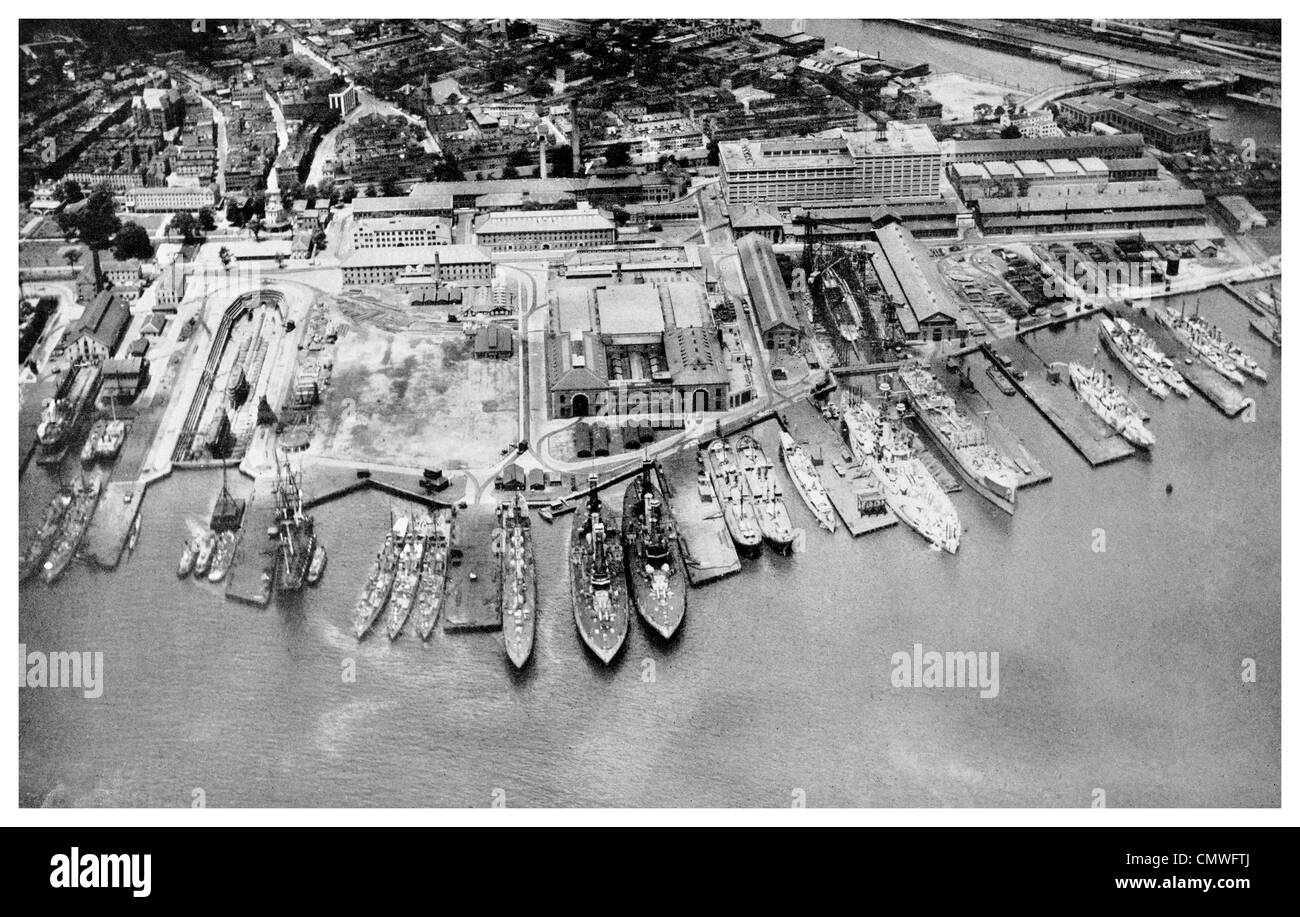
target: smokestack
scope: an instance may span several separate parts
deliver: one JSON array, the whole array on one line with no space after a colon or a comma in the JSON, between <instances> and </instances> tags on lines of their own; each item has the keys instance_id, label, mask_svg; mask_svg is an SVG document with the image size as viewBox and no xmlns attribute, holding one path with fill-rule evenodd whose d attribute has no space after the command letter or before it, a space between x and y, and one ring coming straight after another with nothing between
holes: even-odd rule
<instances>
[{"instance_id":1,"label":"smokestack","mask_svg":"<svg viewBox=\"0 0 1300 917\"><path fill-rule=\"evenodd\" d=\"M547 145L547 139L543 134L540 138L539 151L539 177L544 180L548 178Z\"/></svg>"},{"instance_id":2,"label":"smokestack","mask_svg":"<svg viewBox=\"0 0 1300 917\"><path fill-rule=\"evenodd\" d=\"M571 105L573 129L571 141L572 161L572 171L575 176L580 176L582 173L580 143L580 131L577 113L576 99Z\"/></svg>"}]
</instances>

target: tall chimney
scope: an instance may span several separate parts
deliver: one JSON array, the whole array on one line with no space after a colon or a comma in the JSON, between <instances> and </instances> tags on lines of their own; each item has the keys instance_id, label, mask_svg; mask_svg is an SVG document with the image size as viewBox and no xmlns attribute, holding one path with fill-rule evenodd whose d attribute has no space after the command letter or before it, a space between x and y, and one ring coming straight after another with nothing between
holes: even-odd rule
<instances>
[{"instance_id":1,"label":"tall chimney","mask_svg":"<svg viewBox=\"0 0 1300 917\"><path fill-rule=\"evenodd\" d=\"M547 145L547 139L545 135L539 136L539 177L544 180L548 178Z\"/></svg>"},{"instance_id":2,"label":"tall chimney","mask_svg":"<svg viewBox=\"0 0 1300 917\"><path fill-rule=\"evenodd\" d=\"M580 144L580 131L578 119L578 111L575 99L570 104L571 106L573 131L571 140L572 162L572 169L574 176L580 176L582 172Z\"/></svg>"}]
</instances>

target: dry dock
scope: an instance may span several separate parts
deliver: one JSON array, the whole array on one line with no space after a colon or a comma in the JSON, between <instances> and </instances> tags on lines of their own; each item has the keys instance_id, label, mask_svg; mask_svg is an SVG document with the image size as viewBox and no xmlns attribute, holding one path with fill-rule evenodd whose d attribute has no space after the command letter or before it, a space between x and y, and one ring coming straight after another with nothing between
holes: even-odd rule
<instances>
[{"instance_id":1,"label":"dry dock","mask_svg":"<svg viewBox=\"0 0 1300 917\"><path fill-rule=\"evenodd\" d=\"M494 509L487 507L471 507L458 512L455 523L455 531L448 577L443 627L445 631L500 629L502 618L499 597L499 541L501 534Z\"/></svg>"},{"instance_id":2,"label":"dry dock","mask_svg":"<svg viewBox=\"0 0 1300 917\"><path fill-rule=\"evenodd\" d=\"M859 510L859 494L863 481L863 473L857 463L844 460L845 445L834 422L826 420L814 405L805 398L781 412L781 423L794 439L808 448L815 461L820 456L822 463L817 469L833 506L850 534L857 536L889 527L897 523L897 517L888 509L878 513L865 514ZM833 462L845 469L843 477L833 469Z\"/></svg>"},{"instance_id":3,"label":"dry dock","mask_svg":"<svg viewBox=\"0 0 1300 917\"><path fill-rule=\"evenodd\" d=\"M1009 373L1003 373L1011 383L1094 468L1134 454L1134 447L1117 434L1078 399L1066 378L1056 385L1047 380L1045 362L1028 344L1013 338L997 342L997 350L1026 372L1024 381L1017 379ZM1001 368L985 345L985 357Z\"/></svg>"},{"instance_id":4,"label":"dry dock","mask_svg":"<svg viewBox=\"0 0 1300 917\"><path fill-rule=\"evenodd\" d=\"M1169 330L1149 316L1146 312L1131 308L1114 308L1113 312L1136 324L1149 334L1161 350L1172 360L1189 385L1227 416L1235 416L1246 407L1247 396L1243 388L1226 379L1197 357L1189 365L1183 359L1192 355L1177 340Z\"/></svg>"},{"instance_id":5,"label":"dry dock","mask_svg":"<svg viewBox=\"0 0 1300 917\"><path fill-rule=\"evenodd\" d=\"M711 485L706 483L701 487L698 483L699 468L696 451L688 449L663 458L660 465L668 499L677 527L687 578L692 586L699 586L736 573L741 569L741 564L730 535L727 531L720 506L714 497ZM702 493L708 496L708 502L701 498Z\"/></svg>"}]
</instances>

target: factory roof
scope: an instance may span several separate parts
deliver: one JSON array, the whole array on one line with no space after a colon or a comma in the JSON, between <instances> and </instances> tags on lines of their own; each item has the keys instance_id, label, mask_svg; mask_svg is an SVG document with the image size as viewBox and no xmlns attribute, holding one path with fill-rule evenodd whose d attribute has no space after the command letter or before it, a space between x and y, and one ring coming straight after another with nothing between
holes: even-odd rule
<instances>
[{"instance_id":1,"label":"factory roof","mask_svg":"<svg viewBox=\"0 0 1300 917\"><path fill-rule=\"evenodd\" d=\"M799 325L778 267L772 245L766 238L756 234L750 234L741 238L737 245L741 260L742 270L760 330L764 333L775 327L783 326L798 330Z\"/></svg>"},{"instance_id":2,"label":"factory roof","mask_svg":"<svg viewBox=\"0 0 1300 917\"><path fill-rule=\"evenodd\" d=\"M464 245L436 245L432 246L412 246L386 247L355 250L343 259L342 267L347 268L422 265L433 265L435 261L442 264L489 263L491 258L488 252L476 246Z\"/></svg>"},{"instance_id":3,"label":"factory roof","mask_svg":"<svg viewBox=\"0 0 1300 917\"><path fill-rule=\"evenodd\" d=\"M596 289L596 299L601 335L616 337L636 337L649 336L656 339L664 334L665 322L658 289L652 284L620 284Z\"/></svg>"}]
</instances>

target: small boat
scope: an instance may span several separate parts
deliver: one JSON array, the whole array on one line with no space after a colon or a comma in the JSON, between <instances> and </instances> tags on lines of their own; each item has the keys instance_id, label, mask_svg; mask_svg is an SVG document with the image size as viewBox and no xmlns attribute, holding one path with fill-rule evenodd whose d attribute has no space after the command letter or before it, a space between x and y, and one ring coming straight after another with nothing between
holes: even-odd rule
<instances>
[{"instance_id":1,"label":"small boat","mask_svg":"<svg viewBox=\"0 0 1300 917\"><path fill-rule=\"evenodd\" d=\"M97 445L107 428L108 422L101 419L94 422L80 453L80 459L83 464L90 464L97 458Z\"/></svg>"},{"instance_id":2,"label":"small boat","mask_svg":"<svg viewBox=\"0 0 1300 917\"><path fill-rule=\"evenodd\" d=\"M225 531L218 537L216 551L212 559L207 577L210 583L219 583L224 579L232 566L237 539L237 534L232 531Z\"/></svg>"},{"instance_id":3,"label":"small boat","mask_svg":"<svg viewBox=\"0 0 1300 917\"><path fill-rule=\"evenodd\" d=\"M216 546L217 540L215 533L208 531L201 535L199 539L196 556L193 567L193 573L196 578L203 578L208 572Z\"/></svg>"},{"instance_id":4,"label":"small boat","mask_svg":"<svg viewBox=\"0 0 1300 917\"><path fill-rule=\"evenodd\" d=\"M1015 388L1007 378L1001 369L995 366L991 365L986 369L986 373L995 385L1004 395L1011 396L1015 394Z\"/></svg>"},{"instance_id":5,"label":"small boat","mask_svg":"<svg viewBox=\"0 0 1300 917\"><path fill-rule=\"evenodd\" d=\"M327 556L325 547L322 542L317 541L310 563L307 575L307 581L309 585L316 585L324 571L327 561Z\"/></svg>"},{"instance_id":6,"label":"small boat","mask_svg":"<svg viewBox=\"0 0 1300 917\"><path fill-rule=\"evenodd\" d=\"M138 512L133 521L128 535L127 548L128 556L134 551L140 534L142 523L142 517Z\"/></svg>"},{"instance_id":7,"label":"small boat","mask_svg":"<svg viewBox=\"0 0 1300 917\"><path fill-rule=\"evenodd\" d=\"M183 578L191 574L194 567L197 553L197 549L193 540L187 539L184 543L177 569L177 574L178 578Z\"/></svg>"}]
</instances>

